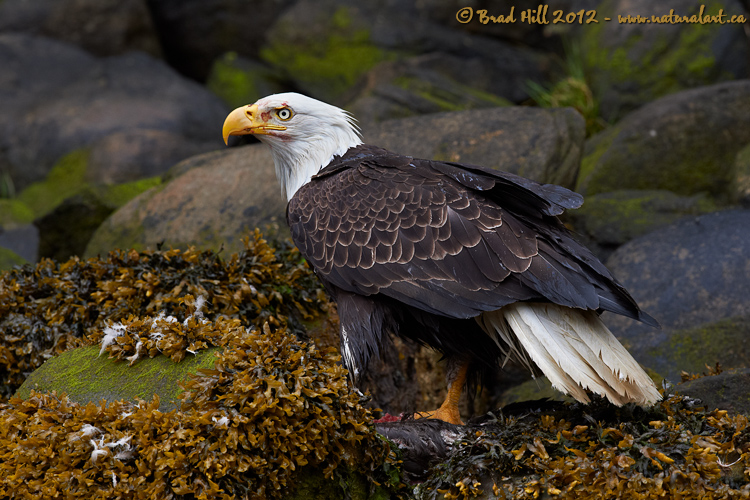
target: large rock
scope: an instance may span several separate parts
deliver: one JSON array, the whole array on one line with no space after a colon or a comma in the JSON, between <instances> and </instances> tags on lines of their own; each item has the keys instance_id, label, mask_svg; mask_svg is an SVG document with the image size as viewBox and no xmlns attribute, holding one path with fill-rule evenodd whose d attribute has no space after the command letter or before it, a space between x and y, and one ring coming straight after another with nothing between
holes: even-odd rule
<instances>
[{"instance_id":1,"label":"large rock","mask_svg":"<svg viewBox=\"0 0 750 500\"><path fill-rule=\"evenodd\" d=\"M252 145L196 156L176 165L166 178L167 182L138 196L109 217L95 233L86 250L86 255L104 254L114 248L154 249L161 243L178 247L194 245L202 249L218 250L223 246L228 255L244 248L240 240L253 230L276 222L286 231L285 214L286 202L281 197L269 148L263 145Z\"/></svg>"},{"instance_id":2,"label":"large rock","mask_svg":"<svg viewBox=\"0 0 750 500\"><path fill-rule=\"evenodd\" d=\"M567 214L578 232L604 247L616 247L645 234L672 224L687 216L694 216L715 211L715 205L703 195L688 196L680 196L665 190L619 190L586 197L582 207Z\"/></svg>"},{"instance_id":3,"label":"large rock","mask_svg":"<svg viewBox=\"0 0 750 500\"><path fill-rule=\"evenodd\" d=\"M175 162L199 150L204 151L221 146L220 128L228 110L218 98L198 85L183 78L161 62L141 53L134 53L103 59L98 59L70 45L44 38L7 34L0 36L0 108L0 163L12 179L17 191L35 181L42 179L61 156L73 150L89 146L111 152L119 151L110 141L101 141L114 134L128 133L141 138L137 156L141 158L149 156L145 149L149 147L154 158L161 158L164 162L152 166L149 173L163 172ZM110 157L110 163L129 165L128 161Z\"/></svg>"},{"instance_id":4,"label":"large rock","mask_svg":"<svg viewBox=\"0 0 750 500\"><path fill-rule=\"evenodd\" d=\"M198 141L187 140L179 130L174 130L138 129L115 132L97 141L92 145L86 172L86 180L95 184L116 184L161 175L182 159L214 149L218 146L202 140Z\"/></svg>"},{"instance_id":5,"label":"large rock","mask_svg":"<svg viewBox=\"0 0 750 500\"><path fill-rule=\"evenodd\" d=\"M0 32L16 32L46 36L74 44L93 54L100 56L118 55L133 50L143 51L155 56L160 56L161 52L158 36L152 23L146 0L5 0L0 3Z\"/></svg>"},{"instance_id":6,"label":"large rock","mask_svg":"<svg viewBox=\"0 0 750 500\"><path fill-rule=\"evenodd\" d=\"M278 16L294 0L265 0L261 2L247 2L232 0L149 0L148 4L153 16L154 22L161 36L165 57L170 64L183 74L199 81L205 81L214 59L229 51L238 51L241 55L255 58L265 38L267 30Z\"/></svg>"},{"instance_id":7,"label":"large rock","mask_svg":"<svg viewBox=\"0 0 750 500\"><path fill-rule=\"evenodd\" d=\"M749 15L739 0L706 3L699 0L669 0L658 2L647 0L603 0L596 9L598 22L577 27L576 32L584 54L584 62L592 79L593 89L600 103L600 108L605 119L612 120L633 109L656 98L682 90L730 79L746 78L748 74L748 45L742 23L726 23L733 14ZM667 16L671 11L680 16L698 15L704 5L704 14L717 15L722 8L725 22L689 23L619 22L619 16L644 17L650 21L652 16ZM613 21L605 22L604 17L611 17Z\"/></svg>"},{"instance_id":8,"label":"large rock","mask_svg":"<svg viewBox=\"0 0 750 500\"><path fill-rule=\"evenodd\" d=\"M262 57L303 91L325 100L340 103L350 100L359 79L379 63L417 54L440 53L446 58L446 65L452 64L453 58L459 58L459 66L443 72L465 72L465 78L471 78L474 88L517 102L526 98L525 84L527 80L542 81L549 65L547 57L536 51L442 26L425 17L406 17L399 2L380 0L365 3L354 0L300 0L281 15L268 33L268 42L261 52Z\"/></svg>"},{"instance_id":9,"label":"large rock","mask_svg":"<svg viewBox=\"0 0 750 500\"><path fill-rule=\"evenodd\" d=\"M616 315L605 314L606 323L631 351L638 360L673 379L678 376L683 358L685 368L695 369L696 364L722 362L732 357L746 337L737 326L728 326L720 321L750 315L750 210L736 210L705 215L678 223L663 230L653 232L623 245L607 260L607 266L633 296L642 308L655 317L663 327L658 330ZM698 363L691 362L689 368L687 357L675 353L688 352L691 345L695 346L691 355ZM718 336L717 331L725 332Z\"/></svg>"},{"instance_id":10,"label":"large rock","mask_svg":"<svg viewBox=\"0 0 750 500\"><path fill-rule=\"evenodd\" d=\"M750 142L750 79L684 91L655 101L630 114L613 127L593 137L587 142L577 186L579 192L589 195L623 189L665 189L687 197L704 191L721 201L728 201L737 196L732 188L737 153Z\"/></svg>"},{"instance_id":11,"label":"large rock","mask_svg":"<svg viewBox=\"0 0 750 500\"><path fill-rule=\"evenodd\" d=\"M397 61L389 61L379 64L367 74L357 96L346 108L358 117L359 123L366 124L416 115L440 112L504 106L511 104L508 100L491 93L478 89L485 87L487 82L480 83L482 76L486 74L483 64L476 60L468 60L443 53L433 53Z\"/></svg>"},{"instance_id":12,"label":"large rock","mask_svg":"<svg viewBox=\"0 0 750 500\"><path fill-rule=\"evenodd\" d=\"M741 413L750 416L750 395L747 390L750 385L750 368L727 371L719 374L700 378L686 382L676 387L676 392L698 399L709 410L717 408L726 410L732 413Z\"/></svg>"},{"instance_id":13,"label":"large rock","mask_svg":"<svg viewBox=\"0 0 750 500\"><path fill-rule=\"evenodd\" d=\"M511 172L541 182L558 184L568 187L574 186L585 133L583 118L573 108L545 109L525 107L508 107L437 114L387 121L365 129L364 139L367 143L377 145L398 153L420 158L475 164Z\"/></svg>"}]
</instances>

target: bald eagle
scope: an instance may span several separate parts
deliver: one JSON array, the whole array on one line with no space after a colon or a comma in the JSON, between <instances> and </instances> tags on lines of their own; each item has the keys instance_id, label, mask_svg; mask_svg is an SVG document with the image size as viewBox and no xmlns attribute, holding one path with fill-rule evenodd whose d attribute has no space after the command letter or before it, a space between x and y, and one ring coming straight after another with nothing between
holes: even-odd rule
<instances>
[{"instance_id":1,"label":"bald eagle","mask_svg":"<svg viewBox=\"0 0 750 500\"><path fill-rule=\"evenodd\" d=\"M424 344L442 352L448 361L448 394L441 408L421 415L460 424L458 401L466 379L497 369L510 359L548 377L554 387L582 402L589 402L588 390L604 396L617 406L631 401L646 406L661 398L653 382L601 321L598 313L609 311L657 326L590 251L574 240L556 216L582 205L582 196L562 187L534 182L519 176L478 166L413 158L363 143L353 116L341 109L296 93L271 95L230 113L223 126L225 143L230 135L252 134L270 147L282 193L288 200L287 219L294 241L338 306L342 358L355 383L392 334Z\"/></svg>"}]
</instances>

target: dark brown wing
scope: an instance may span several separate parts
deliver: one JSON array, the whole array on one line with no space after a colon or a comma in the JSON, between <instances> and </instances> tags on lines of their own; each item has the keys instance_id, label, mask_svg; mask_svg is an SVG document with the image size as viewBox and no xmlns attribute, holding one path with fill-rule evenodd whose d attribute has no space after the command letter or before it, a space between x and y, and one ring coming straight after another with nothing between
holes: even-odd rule
<instances>
[{"instance_id":1,"label":"dark brown wing","mask_svg":"<svg viewBox=\"0 0 750 500\"><path fill-rule=\"evenodd\" d=\"M294 241L321 278L346 291L365 295L382 294L422 310L449 317L466 318L521 300L547 300L570 307L611 310L638 319L648 319L604 267L585 248L577 244L553 216L581 204L581 196L559 186L541 185L514 175L478 167L415 159L362 145L349 151L299 190L289 203L287 216Z\"/></svg>"}]
</instances>

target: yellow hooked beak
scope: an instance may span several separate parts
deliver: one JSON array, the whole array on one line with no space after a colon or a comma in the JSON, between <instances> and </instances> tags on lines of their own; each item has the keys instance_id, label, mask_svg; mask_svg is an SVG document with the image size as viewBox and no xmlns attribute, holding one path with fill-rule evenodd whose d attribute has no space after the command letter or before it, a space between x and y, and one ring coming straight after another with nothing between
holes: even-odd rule
<instances>
[{"instance_id":1,"label":"yellow hooked beak","mask_svg":"<svg viewBox=\"0 0 750 500\"><path fill-rule=\"evenodd\" d=\"M225 144L228 144L228 137L231 135L245 135L249 134L258 135L266 135L273 131L281 131L286 130L286 127L268 123L271 117L270 113L259 113L259 109L257 104L253 104L239 107L231 112L225 120L223 127L223 136Z\"/></svg>"}]
</instances>

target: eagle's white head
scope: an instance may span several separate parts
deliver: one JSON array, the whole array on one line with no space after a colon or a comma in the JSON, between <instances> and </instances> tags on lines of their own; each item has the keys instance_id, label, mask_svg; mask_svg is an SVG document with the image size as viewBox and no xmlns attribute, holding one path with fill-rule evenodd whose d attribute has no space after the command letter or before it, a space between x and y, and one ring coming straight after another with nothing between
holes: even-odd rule
<instances>
[{"instance_id":1,"label":"eagle's white head","mask_svg":"<svg viewBox=\"0 0 750 500\"><path fill-rule=\"evenodd\" d=\"M281 186L282 196L291 199L298 189L305 184L337 155L342 155L350 148L363 143L355 120L348 112L336 107L297 93L282 93L265 97L253 104L240 107L231 112L226 119L223 128L225 144L229 136L251 134L270 146L274 160L277 177Z\"/></svg>"}]
</instances>

